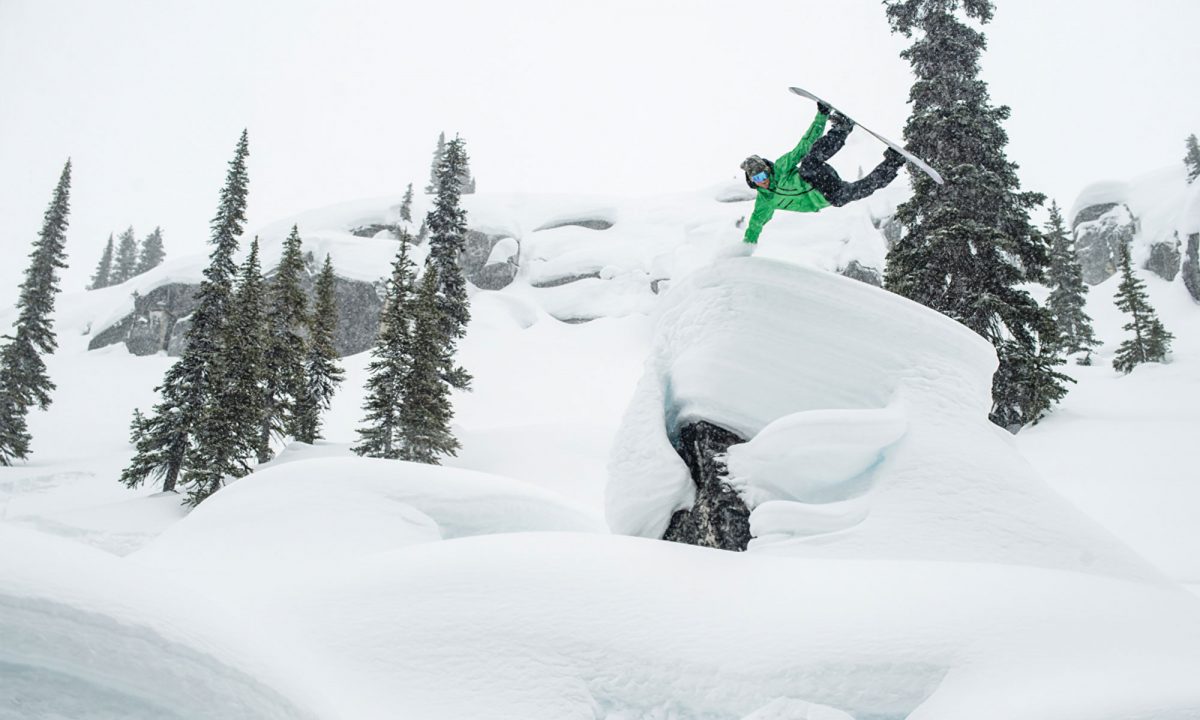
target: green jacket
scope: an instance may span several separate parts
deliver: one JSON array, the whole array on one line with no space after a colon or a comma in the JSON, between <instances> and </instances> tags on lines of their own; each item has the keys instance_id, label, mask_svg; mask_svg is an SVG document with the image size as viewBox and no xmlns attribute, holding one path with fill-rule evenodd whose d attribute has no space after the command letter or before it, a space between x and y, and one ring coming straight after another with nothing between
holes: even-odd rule
<instances>
[{"instance_id":1,"label":"green jacket","mask_svg":"<svg viewBox=\"0 0 1200 720\"><path fill-rule=\"evenodd\" d=\"M824 133L828 116L818 113L814 120L795 148L777 160L766 190L756 188L757 194L755 205L744 236L744 242L756 243L763 227L773 216L776 209L798 212L816 212L831 205L824 196L798 175L798 164L808 153L813 145Z\"/></svg>"}]
</instances>

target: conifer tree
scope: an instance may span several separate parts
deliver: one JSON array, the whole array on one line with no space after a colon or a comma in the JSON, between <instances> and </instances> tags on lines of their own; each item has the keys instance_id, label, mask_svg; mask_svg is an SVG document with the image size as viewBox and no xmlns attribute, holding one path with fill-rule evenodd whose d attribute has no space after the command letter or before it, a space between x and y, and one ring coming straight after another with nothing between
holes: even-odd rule
<instances>
[{"instance_id":1,"label":"conifer tree","mask_svg":"<svg viewBox=\"0 0 1200 720\"><path fill-rule=\"evenodd\" d=\"M1174 336L1166 331L1149 302L1144 283L1136 277L1132 265L1128 244L1122 245L1120 259L1121 282L1115 297L1117 307L1132 317L1122 328L1133 333L1133 337L1122 342L1113 361L1113 369L1127 374L1142 362L1164 362Z\"/></svg>"},{"instance_id":2,"label":"conifer tree","mask_svg":"<svg viewBox=\"0 0 1200 720\"><path fill-rule=\"evenodd\" d=\"M152 233L143 241L139 258L134 274L141 274L148 271L161 264L165 258L161 227L156 227Z\"/></svg>"},{"instance_id":3,"label":"conifer tree","mask_svg":"<svg viewBox=\"0 0 1200 720\"><path fill-rule=\"evenodd\" d=\"M121 476L127 486L136 487L148 478L163 479L163 490L174 490L179 483L189 486L188 503L197 504L219 487L220 479L214 483L206 472L197 476L197 468L190 463L196 458L216 458L224 467L231 459L217 456L215 450L197 451L193 445L202 443L200 423L206 406L214 401L225 384L220 356L225 335L223 323L229 312L236 269L233 259L246 218L248 135L243 131L228 169L217 212L211 223L213 250L196 298L197 305L192 315L182 356L168 371L158 389L162 398L149 418L136 413L131 424L132 441L138 451Z\"/></svg>"},{"instance_id":4,"label":"conifer tree","mask_svg":"<svg viewBox=\"0 0 1200 720\"><path fill-rule=\"evenodd\" d=\"M266 381L267 404L260 423L259 462L268 462L271 457L270 445L272 437L294 436L296 432L297 406L306 393L305 356L305 338L307 319L307 298L302 286L302 276L306 271L302 250L302 244L297 225L293 227L284 244L284 251L268 292L268 356L270 360Z\"/></svg>"},{"instance_id":5,"label":"conifer tree","mask_svg":"<svg viewBox=\"0 0 1200 720\"><path fill-rule=\"evenodd\" d=\"M1052 369L1064 361L1050 354L1051 339L1039 336L1042 330L1054 327L1047 313L1022 286L1042 279L1049 258L1047 244L1030 222L1029 211L1044 200L1040 193L1020 192L1016 165L1007 160L1004 150L1008 138L1001 123L1010 116L1009 107L991 107L986 83L979 79L979 60L986 43L983 34L960 21L955 13L962 7L968 17L987 24L994 13L992 0L884 0L892 30L916 40L901 55L911 63L916 79L909 96L913 109L903 134L911 151L945 172L946 184L939 186L923 174L913 175L913 198L898 208L897 217L905 233L889 251L885 282L888 289L952 317L989 340L996 348L1001 364L994 378L992 421L1014 432L1046 412L1045 399L1059 393L1027 393L1010 386L1015 381L1062 387L1070 379Z\"/></svg>"},{"instance_id":6,"label":"conifer tree","mask_svg":"<svg viewBox=\"0 0 1200 720\"><path fill-rule=\"evenodd\" d=\"M1190 134L1186 140L1186 147L1187 151L1184 160L1187 170L1187 181L1189 185L1200 176L1200 145L1195 134Z\"/></svg>"},{"instance_id":7,"label":"conifer tree","mask_svg":"<svg viewBox=\"0 0 1200 720\"><path fill-rule=\"evenodd\" d=\"M0 352L0 465L7 466L15 459L25 459L28 455L31 438L28 433L26 419L29 408L35 405L46 411L52 401L51 394L55 387L48 375L42 355L54 353L58 345L53 328L53 310L58 290L58 270L66 267L65 234L68 225L71 165L68 159L63 169L49 205L44 215L42 228L35 242L20 290L16 308L18 312L13 334L4 336L5 343Z\"/></svg>"},{"instance_id":8,"label":"conifer tree","mask_svg":"<svg viewBox=\"0 0 1200 720\"><path fill-rule=\"evenodd\" d=\"M440 132L438 139L433 155L430 174L430 180L425 189L425 194L433 194L437 193L439 168L442 163L446 145L445 136L445 132Z\"/></svg>"},{"instance_id":9,"label":"conifer tree","mask_svg":"<svg viewBox=\"0 0 1200 720\"><path fill-rule=\"evenodd\" d=\"M401 458L402 448L400 438L400 412L402 383L411 365L411 334L410 321L415 271L415 265L409 257L410 240L406 232L401 231L398 254L394 262L392 275L388 283L380 318L380 330L368 369L369 376L366 385L365 415L361 426L357 431L360 441L352 450L362 456L395 459Z\"/></svg>"},{"instance_id":10,"label":"conifer tree","mask_svg":"<svg viewBox=\"0 0 1200 720\"><path fill-rule=\"evenodd\" d=\"M1082 271L1072 246L1071 238L1066 229L1058 203L1051 203L1050 214L1045 230L1051 247L1050 263L1048 271L1048 285L1052 291L1047 301L1047 307L1053 316L1058 336L1057 349L1068 354L1086 352L1090 355L1091 349L1102 344L1095 338L1091 320L1085 309L1088 289L1082 278Z\"/></svg>"},{"instance_id":11,"label":"conifer tree","mask_svg":"<svg viewBox=\"0 0 1200 720\"><path fill-rule=\"evenodd\" d=\"M467 160L463 141L458 137L446 144L437 175L437 192L434 205L427 216L427 222L430 232L430 253L427 260L427 270L435 273L438 291L439 326L446 364L442 377L456 389L468 389L471 378L465 370L455 365L456 342L465 335L470 318L466 281L462 271L460 259L465 252L467 228L465 211L460 207L460 187L462 172Z\"/></svg>"},{"instance_id":12,"label":"conifer tree","mask_svg":"<svg viewBox=\"0 0 1200 720\"><path fill-rule=\"evenodd\" d=\"M110 281L113 263L114 243L113 236L111 232L100 261L88 287L89 290L101 289L112 285Z\"/></svg>"},{"instance_id":13,"label":"conifer tree","mask_svg":"<svg viewBox=\"0 0 1200 720\"><path fill-rule=\"evenodd\" d=\"M137 263L138 247L133 228L129 227L126 231L121 234L118 239L118 244L111 277L113 285L121 284L135 276Z\"/></svg>"},{"instance_id":14,"label":"conifer tree","mask_svg":"<svg viewBox=\"0 0 1200 720\"><path fill-rule=\"evenodd\" d=\"M222 336L215 363L220 383L212 389L212 398L202 409L189 459L192 485L188 500L193 506L220 488L226 477L242 477L251 471L250 460L256 456L259 447L261 421L266 409L267 322L265 312L265 285L259 261L259 243L256 237L251 244L249 254L240 272L236 289L229 303L229 313L221 329Z\"/></svg>"},{"instance_id":15,"label":"conifer tree","mask_svg":"<svg viewBox=\"0 0 1200 720\"><path fill-rule=\"evenodd\" d=\"M412 222L412 217L411 213L413 200L413 186L410 182L408 185L400 207L400 219L404 222Z\"/></svg>"},{"instance_id":16,"label":"conifer tree","mask_svg":"<svg viewBox=\"0 0 1200 720\"><path fill-rule=\"evenodd\" d=\"M431 464L440 464L440 456L455 455L459 446L450 429L453 412L450 397L450 385L443 380L442 372L446 365L442 315L438 301L438 281L434 267L427 265L412 305L412 339L409 371L401 378L400 431L400 459Z\"/></svg>"},{"instance_id":17,"label":"conifer tree","mask_svg":"<svg viewBox=\"0 0 1200 720\"><path fill-rule=\"evenodd\" d=\"M299 405L296 426L296 440L311 444L321 437L321 413L329 408L334 393L344 377L344 370L340 367L334 341L337 324L337 314L335 290L335 277L331 259L328 254L316 282L314 307L308 318L308 341L305 361L306 391Z\"/></svg>"},{"instance_id":18,"label":"conifer tree","mask_svg":"<svg viewBox=\"0 0 1200 720\"><path fill-rule=\"evenodd\" d=\"M9 372L0 371L0 466L10 466L15 460L28 458L32 438L28 431L27 422L28 407L23 403L17 388L13 387ZM8 362L7 358L0 356L0 362Z\"/></svg>"}]
</instances>

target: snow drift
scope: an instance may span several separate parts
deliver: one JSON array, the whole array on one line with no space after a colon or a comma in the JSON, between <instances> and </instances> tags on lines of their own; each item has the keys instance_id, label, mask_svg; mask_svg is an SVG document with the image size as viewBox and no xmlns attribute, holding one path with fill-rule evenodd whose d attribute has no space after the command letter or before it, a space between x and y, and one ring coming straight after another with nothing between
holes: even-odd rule
<instances>
[{"instance_id":1,"label":"snow drift","mask_svg":"<svg viewBox=\"0 0 1200 720\"><path fill-rule=\"evenodd\" d=\"M948 318L896 295L841 277L780 262L749 258L724 261L692 275L665 298L644 376L614 444L606 514L615 532L659 538L674 511L692 504L692 480L672 441L682 424L703 419L751 440L729 450L732 481L752 507L753 549L819 557L858 557L1005 563L1151 579L1158 573L1047 489L1014 447L1011 436L987 421L995 354L985 340Z\"/></svg>"}]
</instances>

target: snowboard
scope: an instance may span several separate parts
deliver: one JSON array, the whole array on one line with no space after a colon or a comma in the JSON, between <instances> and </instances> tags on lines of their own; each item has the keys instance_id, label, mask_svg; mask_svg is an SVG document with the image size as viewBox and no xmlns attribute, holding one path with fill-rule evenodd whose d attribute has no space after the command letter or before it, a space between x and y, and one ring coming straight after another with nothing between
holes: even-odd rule
<instances>
[{"instance_id":1,"label":"snowboard","mask_svg":"<svg viewBox=\"0 0 1200 720\"><path fill-rule=\"evenodd\" d=\"M867 132L885 144L903 155L905 159L927 175L940 185L945 183L940 174L925 162L908 151L904 147L866 127L859 123L850 115L831 103L801 88L795 87L789 87L790 91L795 94L829 106L843 115L854 121L857 127Z\"/></svg>"}]
</instances>

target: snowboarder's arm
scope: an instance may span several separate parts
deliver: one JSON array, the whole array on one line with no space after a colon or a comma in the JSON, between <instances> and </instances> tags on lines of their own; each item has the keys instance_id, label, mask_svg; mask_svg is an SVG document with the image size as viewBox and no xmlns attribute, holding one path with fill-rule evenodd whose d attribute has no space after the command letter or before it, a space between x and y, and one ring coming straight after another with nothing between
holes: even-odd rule
<instances>
[{"instance_id":1,"label":"snowboarder's arm","mask_svg":"<svg viewBox=\"0 0 1200 720\"><path fill-rule=\"evenodd\" d=\"M816 116L806 132L794 149L779 159L776 163L782 171L789 171L798 165L803 158L807 155L813 145L824 133L828 119L828 115L819 112Z\"/></svg>"},{"instance_id":2,"label":"snowboarder's arm","mask_svg":"<svg viewBox=\"0 0 1200 720\"><path fill-rule=\"evenodd\" d=\"M772 204L766 201L760 192L756 200L754 209L747 224L747 228L743 240L744 242L752 244L756 243L763 227L773 216L775 208Z\"/></svg>"}]
</instances>

